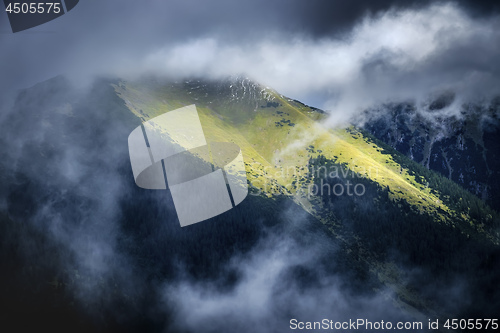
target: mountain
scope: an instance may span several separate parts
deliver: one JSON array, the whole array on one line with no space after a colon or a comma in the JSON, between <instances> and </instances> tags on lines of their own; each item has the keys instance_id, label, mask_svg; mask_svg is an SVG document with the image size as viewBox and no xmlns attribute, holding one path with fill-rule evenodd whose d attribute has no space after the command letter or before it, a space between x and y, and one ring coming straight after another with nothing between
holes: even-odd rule
<instances>
[{"instance_id":1,"label":"mountain","mask_svg":"<svg viewBox=\"0 0 500 333\"><path fill-rule=\"evenodd\" d=\"M437 254L464 261L456 269L468 261L459 255L468 256L463 250L469 248L464 239L474 239L478 242L498 247L498 214L454 183L427 171L369 135L355 128L332 130L322 127L320 121L327 116L319 110L313 109L244 78L234 78L222 83L197 80L166 84L159 82L121 83L114 87L131 111L144 120L184 105L196 104L201 113L202 125L209 141L222 141L230 139L242 147L251 184L266 196L283 195L290 198L323 223L340 239L346 239L350 247L354 238L365 235L364 243L355 251L371 253L356 259L366 261L373 266L391 266L386 260L377 261L380 252L387 251L387 247L380 244L394 241L403 234L393 232L395 227L409 234L399 241L398 250L409 246L411 234L423 232L423 226L401 225L403 219L422 224L426 221L442 224L424 226L433 230L437 239L449 237L448 233L453 233L456 248L445 251L428 239L419 241L407 255L415 257L414 263L429 264ZM347 192L347 183L350 179L353 186L360 184L368 191L363 196L326 194L310 196L310 189L322 191L321 175L333 187L337 184ZM383 206L397 203L397 209ZM391 220L384 227L380 220ZM364 207L367 203L376 202L372 207ZM397 274L389 270L386 275ZM469 270L476 265L470 262ZM375 234L378 239L370 240ZM410 294L407 290L400 294ZM223 134L217 131L224 128Z\"/></svg>"},{"instance_id":2,"label":"mountain","mask_svg":"<svg viewBox=\"0 0 500 333\"><path fill-rule=\"evenodd\" d=\"M2 304L17 316L25 316L24 305L30 303L34 312L47 301L55 304L52 310L46 310L41 319L46 325L64 309L70 309L69 328L76 321L88 323L88 315L99 328L121 328L132 325L142 329L164 327L176 313L170 308L164 315L158 309L165 299L159 299L157 284L174 284L181 275L198 282L211 281L223 290L236 288L246 279L229 265L239 256L254 253L262 240L269 236L294 239L301 252L313 247L317 252L312 265L296 265L281 278L302 293L322 283L324 277L337 277L344 291L358 299L383 296L379 307L397 318L494 317L500 307L496 285L499 274L500 217L497 212L451 179L429 169L380 140L376 127L330 129L321 124L328 114L243 77L232 77L222 80L193 79L178 81L148 77L135 81L98 79L89 91L78 91L62 76L21 91L2 125L2 152L0 192L2 213L2 269L14 272L3 281L10 291ZM242 204L222 215L186 228L179 228L169 191L142 190L135 186L128 157L127 135L143 122L169 111L192 104L196 105L207 142L234 142L242 149L250 193ZM426 126L415 118L409 121L395 115L392 120L406 125ZM435 148L420 136L415 141ZM459 296L468 301L456 303Z\"/></svg>"},{"instance_id":3,"label":"mountain","mask_svg":"<svg viewBox=\"0 0 500 333\"><path fill-rule=\"evenodd\" d=\"M320 157L331 161L349 171L349 173L376 183L381 187L389 189L390 197L394 200L404 200L422 212L437 215L442 222L463 225L481 225L480 221L470 217L470 212L464 215L449 206L454 200L443 196L466 197L483 210L488 210L486 205L456 188L457 194L450 193L436 185L431 187L422 170L395 152L384 147L370 135L352 127L346 129L330 130L322 126L320 120L326 117L322 111L308 107L298 102L280 95L271 89L261 86L246 79L238 78L222 82L205 82L197 80L167 84L160 82L120 83L114 86L117 93L125 102L128 108L143 121L185 105L197 104L207 141L231 140L242 147L247 166L247 172L254 178L250 183L266 194L286 194L310 211L310 203L304 197L307 188L313 184L309 175L311 161ZM483 235L498 244L498 233ZM485 225L493 224L492 219L486 218ZM439 179L447 185L454 186L452 182ZM325 171L321 169L316 171L316 176ZM470 201L467 206L473 205Z\"/></svg>"},{"instance_id":4,"label":"mountain","mask_svg":"<svg viewBox=\"0 0 500 333\"><path fill-rule=\"evenodd\" d=\"M462 186L496 209L500 209L500 199L498 195L500 189L499 174L499 157L500 147L498 141L500 133L500 99L496 98L490 101L471 103L460 103L453 93L448 92L423 105L417 105L413 102L388 104L381 107L368 110L359 118L365 129L378 138L408 157L430 169L438 172Z\"/></svg>"}]
</instances>

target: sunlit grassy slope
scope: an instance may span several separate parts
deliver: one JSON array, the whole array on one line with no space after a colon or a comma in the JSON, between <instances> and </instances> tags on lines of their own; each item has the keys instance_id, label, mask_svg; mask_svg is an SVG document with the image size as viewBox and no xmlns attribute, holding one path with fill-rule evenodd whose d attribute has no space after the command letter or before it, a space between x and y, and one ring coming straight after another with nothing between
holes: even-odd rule
<instances>
[{"instance_id":1,"label":"sunlit grassy slope","mask_svg":"<svg viewBox=\"0 0 500 333\"><path fill-rule=\"evenodd\" d=\"M322 112L285 97L272 90L245 79L225 82L204 82L195 80L184 82L160 82L150 79L137 82L120 82L113 87L132 112L145 121L169 111L192 104L197 106L204 132L208 142L233 142L241 147L246 165L247 176L252 186L267 196L288 195L312 214L316 214L306 192L311 180L306 178L309 159L322 155L343 166L343 172L349 171L378 183L383 188L390 188L389 196L393 201L404 200L424 214L432 215L436 221L459 227L464 233L481 232L480 228L466 228L475 223L466 212L456 212L446 205L439 190L427 187L425 178L404 168L394 160L393 156L354 128L328 129L320 121L326 116ZM485 238L498 244L498 235L487 234Z\"/></svg>"}]
</instances>

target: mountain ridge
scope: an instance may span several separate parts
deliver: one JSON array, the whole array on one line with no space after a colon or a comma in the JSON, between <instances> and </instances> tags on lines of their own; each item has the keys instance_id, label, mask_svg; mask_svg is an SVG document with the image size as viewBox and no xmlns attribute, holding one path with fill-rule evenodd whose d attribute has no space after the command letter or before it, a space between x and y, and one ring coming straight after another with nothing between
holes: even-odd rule
<instances>
[{"instance_id":1,"label":"mountain ridge","mask_svg":"<svg viewBox=\"0 0 500 333\"><path fill-rule=\"evenodd\" d=\"M323 113L268 89L266 98L252 102L247 101L242 109L238 109L238 99L222 104L222 112L209 101L197 97L193 90L188 98L175 96L176 103L184 105L193 103L197 105L203 128L209 141L230 140L240 145L243 152L249 183L254 192L271 198L275 195L289 197L326 226L338 240L345 243L351 250L360 253L358 259L368 264L388 287L396 291L400 305L406 307L418 317L422 316L417 309L433 312L430 307L401 280L390 277L401 275L401 268L391 262L373 255L364 245L355 242L356 236L351 234L344 221L337 216L335 205L324 204L325 199L316 195L311 196L307 192L315 185L317 190L326 184L320 183L319 170L329 163L334 163L333 168L345 173L355 175L354 179L375 191L372 200L383 200L384 195L396 206L411 210L416 219L427 219L443 224L443 230L450 228L474 242L484 243L487 248L497 248L499 243L498 214L448 180L444 180L413 165L396 151L368 134L353 127L332 130L324 127L319 122L327 116ZM126 105L137 115L155 116L158 110L143 103L135 106L133 101L127 98L128 84L134 87L134 83L121 83L126 87L114 86L120 96L131 103ZM472 214L468 205L480 205ZM261 91L262 87L255 83L254 89ZM441 185L452 189L442 192ZM165 96L170 94L164 91L157 96ZM170 112L169 106L159 112ZM217 132L215 128L224 128L224 132ZM455 205L454 200L459 200L462 205ZM199 89L205 98L206 91ZM317 165L311 163L317 160L321 163ZM270 103L269 93L274 97ZM228 115L231 110L237 115ZM225 100L223 95L217 96ZM199 86L199 80L194 85Z\"/></svg>"},{"instance_id":2,"label":"mountain ridge","mask_svg":"<svg viewBox=\"0 0 500 333\"><path fill-rule=\"evenodd\" d=\"M126 101L128 107L139 117L146 115L150 118L179 106L197 102L201 119L208 141L223 141L226 133L215 130L221 128L235 136L235 143L240 144L246 159L261 165L250 169L247 161L247 172L254 176L257 171L260 177L269 178L269 173L277 175L275 180L282 189L281 193L297 194L297 190L311 184L306 182L301 184L299 179L304 177L304 173L297 171L297 167L304 172L308 159L321 155L345 164L349 170L372 179L385 187L391 187L399 190L390 192L395 199L403 199L418 207L422 211L436 213L444 221L450 218L445 216L449 210L435 193L422 185L423 181L412 175L387 154L364 138L363 134L353 128L346 130L329 130L316 121L325 116L316 110L304 106L297 108L297 103L269 89L254 83L248 95L254 100L243 101L244 108L238 109L240 101L236 98L227 100L224 95L238 96L238 91L232 90L235 81L219 81L216 98L207 93L210 83L195 82L185 81L182 85L187 86L188 96L177 97L169 100L175 105L164 104L163 109L156 104L152 108L141 100L134 106L133 94L119 85L115 86L118 95ZM165 102L170 92L163 86L152 94L159 94ZM206 97L224 99L224 103L221 107ZM273 188L272 179L259 186ZM239 94L245 96L247 89L243 84ZM173 83L169 89L175 91L179 88ZM232 128L223 124L227 120L231 122ZM252 81L237 78L240 82L247 83ZM217 117L211 116L211 112L215 113ZM258 172L262 169L269 172ZM463 221L468 222L468 216ZM495 241L498 244L498 234ZM194 91L189 89L194 86ZM303 200L297 200L303 204Z\"/></svg>"},{"instance_id":3,"label":"mountain ridge","mask_svg":"<svg viewBox=\"0 0 500 333\"><path fill-rule=\"evenodd\" d=\"M471 298L487 312L489 299L481 285L492 285L498 269L498 214L456 184L410 160L362 129L354 127L331 129L324 127L321 122L327 114L245 79L231 87L232 81L170 81L148 78L136 81L114 80L98 81L88 94L75 101L71 88L62 77L26 90L20 94L8 126L4 130L13 145L23 147L20 151L11 150L8 155L9 164L0 164L4 172L0 191L7 199L8 215L16 222L55 202L57 209L92 206L93 199L79 193L79 189L105 169L107 177L121 176L120 186L128 186L132 192L122 199L120 207L124 219L119 227L128 232L124 248L132 244L133 258L153 270L152 275L168 276L170 271L153 271L157 261L168 253L175 257L184 255L191 259L189 271L193 274L209 275L236 248L249 249L262 230L261 219L268 225L279 224L283 231L293 227L291 221L279 216L283 201L292 204L294 213L308 215L302 234L309 228L328 233L328 241L308 237L308 243L321 242L320 247L338 246L347 272L356 275L353 279L364 292L384 292L391 303L415 317L458 315L445 300L428 293L425 287L436 282L446 284L450 276L461 275L470 285ZM156 207L156 197L169 195L135 188L126 153L126 138L129 132L145 121L163 113L195 103L208 142L230 141L239 145L243 152L251 196L228 213L180 231L173 212ZM93 280L90 272L65 273L64 285L83 279ZM168 234L152 232L160 220L168 225ZM208 265L207 272L197 273L195 263ZM139 245L153 238L151 247L142 248L133 241L137 236ZM35 180L46 183L48 192L31 184ZM76 186L72 174L81 170L80 186ZM348 194L358 184L364 195ZM176 247L179 243L190 243L195 250ZM30 210L15 202L34 202ZM331 189L342 188L346 191L341 195L332 194ZM458 314L469 315L472 310L466 306ZM414 270L425 272L416 279ZM103 146L102 156L94 151ZM20 143L18 133L25 133ZM48 165L61 168L53 171ZM98 165L89 164L97 158ZM72 186L77 193L70 195ZM107 187L101 194L106 198ZM151 213L150 206L159 211ZM116 169L117 157L121 166ZM76 157L80 164L72 162Z\"/></svg>"}]
</instances>

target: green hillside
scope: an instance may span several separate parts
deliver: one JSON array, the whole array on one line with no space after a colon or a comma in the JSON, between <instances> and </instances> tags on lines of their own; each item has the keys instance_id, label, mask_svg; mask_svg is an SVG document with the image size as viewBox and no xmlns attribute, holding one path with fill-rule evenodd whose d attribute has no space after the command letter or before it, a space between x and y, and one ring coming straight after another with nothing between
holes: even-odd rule
<instances>
[{"instance_id":1,"label":"green hillside","mask_svg":"<svg viewBox=\"0 0 500 333\"><path fill-rule=\"evenodd\" d=\"M230 141L239 145L243 153L251 192L270 198L278 196L290 198L323 223L357 260L369 265L370 269L386 287L395 292L395 302L418 317L423 313L440 313L421 294L418 286L412 286L401 265L385 254L390 245L409 255L411 262L433 270L442 262L449 262L451 269L462 270L468 259L457 257L464 251L464 255L476 260L475 255L487 260L489 248L497 251L500 239L498 215L481 201L451 181L413 162L371 136L353 127L336 129L326 128L321 121L327 116L322 111L283 96L271 89L259 85L247 79L235 79L214 82L193 80L181 82L163 82L152 79L146 79L135 82L121 81L113 86L116 92L135 115L144 121L180 107L192 104L197 106L204 132L208 142ZM330 188L346 180L362 185L366 192L361 195L324 195L319 193L321 186L329 182ZM452 244L445 250L438 248L441 239Z\"/></svg>"},{"instance_id":2,"label":"green hillside","mask_svg":"<svg viewBox=\"0 0 500 333\"><path fill-rule=\"evenodd\" d=\"M196 104L208 142L231 141L239 145L242 149L251 184L268 195L283 194L291 196L306 209L315 214L307 197L307 187L312 184L307 178L309 159L321 156L343 166L344 170L370 180L389 190L389 197L395 201L403 200L415 207L423 214L433 215L436 221L456 226L468 234L478 233L492 243L499 245L499 233L486 233L484 226L493 225L494 214L490 212L484 216L472 216L468 210L459 211L449 205L449 193L444 194L441 188L429 186L430 173L422 174L423 170L410 163L393 150L354 128L332 130L323 126L320 121L325 116L322 112L285 97L272 90L247 80L238 80L227 83L228 89L221 83L190 81L182 83L164 83L148 80L137 82L122 82L114 87L118 95L123 99L130 110L144 121L183 106ZM457 186L455 197L474 200ZM237 84L241 85L238 90L230 89ZM442 183L450 184L447 179L439 179Z\"/></svg>"}]
</instances>

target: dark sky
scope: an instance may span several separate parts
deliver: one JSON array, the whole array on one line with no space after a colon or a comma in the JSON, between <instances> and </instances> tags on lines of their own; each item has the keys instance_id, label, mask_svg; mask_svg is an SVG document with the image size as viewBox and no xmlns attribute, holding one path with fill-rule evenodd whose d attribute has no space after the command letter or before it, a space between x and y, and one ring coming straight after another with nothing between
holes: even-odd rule
<instances>
[{"instance_id":1,"label":"dark sky","mask_svg":"<svg viewBox=\"0 0 500 333\"><path fill-rule=\"evenodd\" d=\"M322 107L333 109L339 106L353 108L352 95L364 94L366 102L428 93L427 89L464 89L452 85L458 81L473 80L466 84L468 92L484 91L483 86L497 86L499 70L494 61L500 50L498 5L493 1L466 1L444 2L395 0L313 1L298 0L278 1L182 0L167 1L159 0L136 1L128 0L83 0L70 13L41 26L15 34L11 33L6 13L0 14L0 90L24 88L59 74L67 74L83 86L95 76L109 74L127 77L147 72L174 75L218 76L245 74L288 95Z\"/></svg>"}]
</instances>

